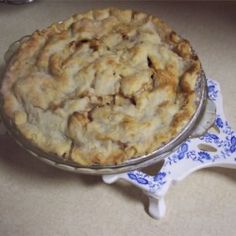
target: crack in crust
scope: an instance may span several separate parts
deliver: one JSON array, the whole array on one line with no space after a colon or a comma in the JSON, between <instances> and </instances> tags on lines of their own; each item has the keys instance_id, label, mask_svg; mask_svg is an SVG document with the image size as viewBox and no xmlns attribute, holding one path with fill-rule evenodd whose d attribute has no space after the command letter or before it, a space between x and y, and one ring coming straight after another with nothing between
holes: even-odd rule
<instances>
[{"instance_id":1,"label":"crack in crust","mask_svg":"<svg viewBox=\"0 0 236 236\"><path fill-rule=\"evenodd\" d=\"M60 23L53 24L47 28L33 33L29 39L22 44L10 63L4 79L1 91L4 97L4 108L6 113L25 137L43 150L49 153L54 153L64 158L69 158L83 165L98 164L115 164L134 157L149 153L174 137L184 126L195 112L195 83L201 67L198 57L194 55L189 42L178 35L159 18L135 11L110 8L75 15Z\"/></svg>"}]
</instances>

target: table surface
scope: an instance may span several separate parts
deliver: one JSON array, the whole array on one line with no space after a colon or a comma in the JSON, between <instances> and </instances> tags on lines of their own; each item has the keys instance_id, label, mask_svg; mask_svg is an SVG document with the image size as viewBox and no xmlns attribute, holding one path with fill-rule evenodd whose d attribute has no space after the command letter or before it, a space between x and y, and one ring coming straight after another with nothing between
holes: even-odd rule
<instances>
[{"instance_id":1,"label":"table surface","mask_svg":"<svg viewBox=\"0 0 236 236\"><path fill-rule=\"evenodd\" d=\"M100 177L78 175L58 170L34 159L22 150L9 138L0 137L0 235L9 236L46 235L147 235L235 235L236 227L236 174L235 170L219 168L206 169L196 172L177 185L171 188L166 197L167 209L166 217L159 221L151 218L146 212L148 201L141 191L127 184L119 183L110 186L103 183ZM225 113L232 127L236 130L236 95L235 91L236 81L236 3L167 3L161 2L119 1L53 1L37 1L33 4L18 6L0 4L0 64L3 65L3 55L9 44L24 35L29 34L36 29L44 27L51 23L68 17L74 13L97 7L116 6L144 11L159 16L166 21L178 32L191 41L201 60L207 76L220 82L223 94Z\"/></svg>"}]
</instances>

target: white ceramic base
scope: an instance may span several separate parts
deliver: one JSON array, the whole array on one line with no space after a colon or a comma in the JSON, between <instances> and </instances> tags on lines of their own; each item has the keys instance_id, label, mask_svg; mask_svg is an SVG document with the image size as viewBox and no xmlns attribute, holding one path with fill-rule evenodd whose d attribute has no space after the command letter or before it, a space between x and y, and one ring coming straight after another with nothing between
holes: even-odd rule
<instances>
[{"instance_id":1,"label":"white ceramic base","mask_svg":"<svg viewBox=\"0 0 236 236\"><path fill-rule=\"evenodd\" d=\"M216 107L216 115L214 125L208 132L198 137L204 127L197 127L197 132L194 132L191 138L182 143L176 151L166 158L162 167L153 177L140 171L133 171L125 173L112 175L104 175L102 178L105 183L110 184L122 179L130 183L143 190L145 194L149 197L149 214L154 218L158 219L165 216L166 207L164 197L169 188L172 184L182 180L190 174L200 169L210 167L217 167L236 168L236 133L231 128L225 118L223 110L223 104L219 84L212 80L208 80L208 97L211 101L208 105L212 108L212 101L215 105Z\"/></svg>"}]
</instances>

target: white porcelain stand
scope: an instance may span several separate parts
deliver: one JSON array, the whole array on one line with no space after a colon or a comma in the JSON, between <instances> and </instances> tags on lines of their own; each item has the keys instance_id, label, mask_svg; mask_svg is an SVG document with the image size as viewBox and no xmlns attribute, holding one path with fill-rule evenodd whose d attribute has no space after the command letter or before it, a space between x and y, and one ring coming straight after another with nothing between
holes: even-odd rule
<instances>
[{"instance_id":1,"label":"white porcelain stand","mask_svg":"<svg viewBox=\"0 0 236 236\"><path fill-rule=\"evenodd\" d=\"M170 186L175 183L182 180L190 174L200 169L208 167L215 167L217 166L231 168L236 168L236 134L229 125L224 115L222 97L220 90L219 84L213 80L208 80L208 97L216 106L216 115L214 125L208 132L197 138L191 138L182 143L177 150L172 153L164 160L164 164L161 169L153 177L141 171L136 170L121 174L107 175L102 176L104 182L110 184L119 180L123 180L128 182L143 190L145 194L149 197L149 212L151 216L157 219L161 218L165 215L166 207L164 198Z\"/></svg>"}]
</instances>

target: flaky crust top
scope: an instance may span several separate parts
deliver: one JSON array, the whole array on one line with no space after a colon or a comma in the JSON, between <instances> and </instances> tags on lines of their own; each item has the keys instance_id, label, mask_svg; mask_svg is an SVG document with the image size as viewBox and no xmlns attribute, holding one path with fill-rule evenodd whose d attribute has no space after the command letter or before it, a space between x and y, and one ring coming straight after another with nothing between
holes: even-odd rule
<instances>
[{"instance_id":1,"label":"flaky crust top","mask_svg":"<svg viewBox=\"0 0 236 236\"><path fill-rule=\"evenodd\" d=\"M27 41L22 44L14 56L9 65L2 84L1 92L4 98L4 110L25 138L44 151L56 154L61 157L72 160L83 165L98 164L116 164L128 159L149 153L169 141L180 132L195 112L195 88L196 80L200 71L200 62L194 54L188 41L180 37L168 26L158 18L129 10L108 9L90 11L84 14L77 14L62 22L54 24L45 29L33 33Z\"/></svg>"}]
</instances>

